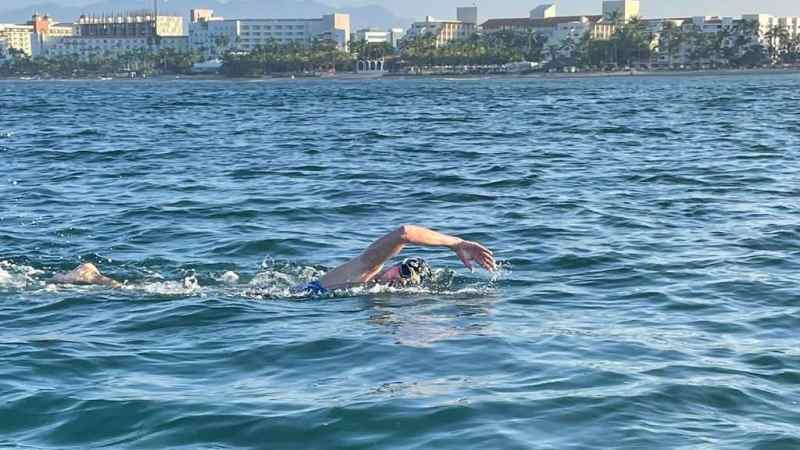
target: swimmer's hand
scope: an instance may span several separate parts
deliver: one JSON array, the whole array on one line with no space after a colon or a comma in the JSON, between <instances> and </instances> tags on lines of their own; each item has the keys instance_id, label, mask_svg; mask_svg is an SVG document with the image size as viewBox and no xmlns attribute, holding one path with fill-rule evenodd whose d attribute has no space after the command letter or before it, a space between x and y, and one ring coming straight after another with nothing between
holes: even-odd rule
<instances>
[{"instance_id":1,"label":"swimmer's hand","mask_svg":"<svg viewBox=\"0 0 800 450\"><path fill-rule=\"evenodd\" d=\"M476 242L462 240L459 243L452 247L453 251L458 255L465 267L473 271L473 262L476 262L488 271L496 271L496 263L491 250Z\"/></svg>"}]
</instances>

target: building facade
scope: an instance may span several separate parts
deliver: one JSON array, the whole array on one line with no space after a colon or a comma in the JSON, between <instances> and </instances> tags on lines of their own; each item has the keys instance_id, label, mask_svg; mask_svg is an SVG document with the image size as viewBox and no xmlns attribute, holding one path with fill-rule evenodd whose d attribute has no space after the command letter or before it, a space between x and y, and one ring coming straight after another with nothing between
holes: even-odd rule
<instances>
[{"instance_id":1,"label":"building facade","mask_svg":"<svg viewBox=\"0 0 800 450\"><path fill-rule=\"evenodd\" d=\"M32 41L33 25L0 24L0 48L4 49L4 54L9 55L11 49L19 50L30 56L33 54L33 39Z\"/></svg>"},{"instance_id":2,"label":"building facade","mask_svg":"<svg viewBox=\"0 0 800 450\"><path fill-rule=\"evenodd\" d=\"M85 59L95 56L109 56L134 51L157 52L163 49L171 49L179 51L188 50L188 38L183 35L183 18L179 16L158 16L149 12L139 12L123 15L81 16L75 26L73 35L47 39L42 46L42 54L49 57L66 56L74 56Z\"/></svg>"},{"instance_id":3,"label":"building facade","mask_svg":"<svg viewBox=\"0 0 800 450\"><path fill-rule=\"evenodd\" d=\"M477 19L478 12L476 7L464 7L456 9L458 18L455 20L437 20L430 16L426 17L425 21L417 22L413 23L405 36L409 39L414 39L425 36L432 36L437 47L445 46L454 41L466 39L477 33L478 29Z\"/></svg>"},{"instance_id":4,"label":"building facade","mask_svg":"<svg viewBox=\"0 0 800 450\"><path fill-rule=\"evenodd\" d=\"M400 42L405 36L405 31L401 27L388 30L372 29L364 29L356 31L354 38L357 41L363 41L372 44L389 43L393 48L398 48Z\"/></svg>"},{"instance_id":5,"label":"building facade","mask_svg":"<svg viewBox=\"0 0 800 450\"><path fill-rule=\"evenodd\" d=\"M787 39L796 39L800 34L800 18L790 17L777 17L766 14L747 14L740 18L711 16L697 16L686 18L647 19L642 21L653 35L655 41L659 44L652 63L663 66L684 65L693 62L698 63L697 59L691 57L693 50L693 43L688 39L684 39L675 47L670 49L671 42L665 34L668 27L672 29L677 29L684 33L698 32L711 34L726 33L726 38L721 41L723 48L731 48L738 45L739 56L748 49L737 43L743 33L750 34L746 22L754 22L759 36L749 35L749 39L752 44L759 44L766 48L772 46L779 48L786 43L781 41L779 34L774 32L778 29L785 30ZM703 64L725 63L724 57L710 55L699 62Z\"/></svg>"},{"instance_id":6,"label":"building facade","mask_svg":"<svg viewBox=\"0 0 800 450\"><path fill-rule=\"evenodd\" d=\"M544 18L529 18L491 19L482 24L483 32L490 34L502 31L534 32L546 37L549 43L556 44L568 39L579 39L587 33L595 40L609 40L616 29L614 24L605 20L602 16L594 15L586 16L560 16Z\"/></svg>"},{"instance_id":7,"label":"building facade","mask_svg":"<svg viewBox=\"0 0 800 450\"><path fill-rule=\"evenodd\" d=\"M350 16L346 14L330 14L317 19L226 19L214 16L212 10L192 10L189 28L189 41L192 48L210 57L218 56L229 50L251 51L261 45L272 43L286 44L297 43L309 45L316 40L334 41L339 49L347 52L350 40Z\"/></svg>"},{"instance_id":8,"label":"building facade","mask_svg":"<svg viewBox=\"0 0 800 450\"><path fill-rule=\"evenodd\" d=\"M72 36L76 33L76 28L75 24L69 23L56 23L53 19L46 15L35 14L29 23L33 28L31 39L32 41L32 56L38 56L45 55L47 47L50 43L62 38Z\"/></svg>"}]
</instances>

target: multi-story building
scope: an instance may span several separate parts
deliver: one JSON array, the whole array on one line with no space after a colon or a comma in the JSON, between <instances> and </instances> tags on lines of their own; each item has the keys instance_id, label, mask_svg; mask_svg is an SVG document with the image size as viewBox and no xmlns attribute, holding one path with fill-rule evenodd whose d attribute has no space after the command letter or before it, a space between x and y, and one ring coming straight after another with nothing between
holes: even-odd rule
<instances>
[{"instance_id":1,"label":"multi-story building","mask_svg":"<svg viewBox=\"0 0 800 450\"><path fill-rule=\"evenodd\" d=\"M78 35L85 37L149 37L184 36L183 18L179 16L156 15L148 11L140 11L124 15L114 15L92 16L82 15L77 23Z\"/></svg>"},{"instance_id":2,"label":"multi-story building","mask_svg":"<svg viewBox=\"0 0 800 450\"><path fill-rule=\"evenodd\" d=\"M355 38L356 41L363 41L369 43L389 43L393 48L398 48L400 40L405 36L405 31L401 28L396 28L387 30L373 29L364 29L356 31Z\"/></svg>"},{"instance_id":3,"label":"multi-story building","mask_svg":"<svg viewBox=\"0 0 800 450\"><path fill-rule=\"evenodd\" d=\"M588 33L596 40L609 40L615 29L614 24L606 21L600 15L588 15L586 16L563 16L529 19L531 18L491 19L483 24L482 28L485 33L493 33L506 30L511 31L518 31L535 32L547 38L549 43L558 43L568 38L577 39Z\"/></svg>"},{"instance_id":4,"label":"multi-story building","mask_svg":"<svg viewBox=\"0 0 800 450\"><path fill-rule=\"evenodd\" d=\"M783 43L774 31L778 27L787 32L788 38L793 39L800 35L800 18L790 17L777 17L766 14L747 14L740 18L711 16L697 16L689 18L654 19L643 20L648 30L653 34L655 41L660 43L658 50L654 55L654 63L665 65L681 65L692 62L693 42L689 39L682 39L675 48L670 49L671 42L668 38L662 39L668 24L674 29L684 32L698 32L713 34L727 31L727 38L721 41L723 47L732 48L743 32L749 34L746 27L741 26L746 22L755 22L758 30L758 37L753 34L749 36L752 43L758 43L765 47L773 46L780 47ZM700 63L724 63L724 59L716 60L720 55L709 55ZM741 54L747 48L739 46L738 50Z\"/></svg>"},{"instance_id":5,"label":"multi-story building","mask_svg":"<svg viewBox=\"0 0 800 450\"><path fill-rule=\"evenodd\" d=\"M64 37L73 36L76 32L76 28L75 24L69 23L57 23L47 15L34 14L31 21L27 23L32 26L32 34L31 38L32 46L32 56L38 56L46 54L46 49L50 42Z\"/></svg>"},{"instance_id":6,"label":"multi-story building","mask_svg":"<svg viewBox=\"0 0 800 450\"><path fill-rule=\"evenodd\" d=\"M330 14L317 19L226 19L214 16L212 10L192 10L189 32L190 45L210 57L217 56L227 50L251 51L260 45L276 42L282 44L294 42L309 45L315 40L325 40L335 42L338 48L347 51L350 39L350 16L346 14Z\"/></svg>"},{"instance_id":7,"label":"multi-story building","mask_svg":"<svg viewBox=\"0 0 800 450\"><path fill-rule=\"evenodd\" d=\"M46 15L33 14L32 20L23 25L9 24L0 24L0 47L4 49L3 53L8 54L11 48L21 51L28 56L36 56L40 55L45 44L51 39L55 39L66 36L70 36L74 34L74 25L57 23L53 19Z\"/></svg>"},{"instance_id":8,"label":"multi-story building","mask_svg":"<svg viewBox=\"0 0 800 450\"><path fill-rule=\"evenodd\" d=\"M800 17L783 17L778 19L778 25L789 33L789 35L793 37L800 36Z\"/></svg>"},{"instance_id":9,"label":"multi-story building","mask_svg":"<svg viewBox=\"0 0 800 450\"><path fill-rule=\"evenodd\" d=\"M213 10L207 9L193 9L190 13L189 36L189 44L192 49L201 53L210 58L219 56L226 51L234 49L238 42L240 33L240 26L239 21L233 20L225 20L224 18L214 16Z\"/></svg>"},{"instance_id":10,"label":"multi-story building","mask_svg":"<svg viewBox=\"0 0 800 450\"><path fill-rule=\"evenodd\" d=\"M30 56L33 52L33 39L32 41L33 25L0 24L0 48L5 49L4 53L8 54L11 49L19 50Z\"/></svg>"},{"instance_id":11,"label":"multi-story building","mask_svg":"<svg viewBox=\"0 0 800 450\"><path fill-rule=\"evenodd\" d=\"M412 39L428 35L432 36L435 40L435 45L438 47L446 45L454 41L465 39L475 34L479 28L477 26L478 14L476 7L462 7L457 9L457 19L453 20L437 20L430 16L426 17L425 21L413 23L411 27L408 31L406 37Z\"/></svg>"},{"instance_id":12,"label":"multi-story building","mask_svg":"<svg viewBox=\"0 0 800 450\"><path fill-rule=\"evenodd\" d=\"M540 5L531 11L529 18L493 19L489 20L482 25L482 30L486 33L494 33L502 31L514 31L535 32L547 38L550 43L557 44L569 38L577 39L588 33L596 40L609 40L615 31L615 24L600 15L566 16L557 16L555 5Z\"/></svg>"},{"instance_id":13,"label":"multi-story building","mask_svg":"<svg viewBox=\"0 0 800 450\"><path fill-rule=\"evenodd\" d=\"M796 17L778 17L766 14L749 14L742 16L742 21L756 22L760 33L761 43L766 45L771 37L772 32L777 29L782 29L786 31L791 40L800 34L800 18Z\"/></svg>"},{"instance_id":14,"label":"multi-story building","mask_svg":"<svg viewBox=\"0 0 800 450\"><path fill-rule=\"evenodd\" d=\"M81 16L75 27L75 35L49 39L43 47L43 54L47 56L76 56L84 60L93 55L112 55L137 50L153 52L168 48L178 50L188 50L188 38L183 35L183 18L179 16L157 16L151 12L144 11L123 15Z\"/></svg>"}]
</instances>

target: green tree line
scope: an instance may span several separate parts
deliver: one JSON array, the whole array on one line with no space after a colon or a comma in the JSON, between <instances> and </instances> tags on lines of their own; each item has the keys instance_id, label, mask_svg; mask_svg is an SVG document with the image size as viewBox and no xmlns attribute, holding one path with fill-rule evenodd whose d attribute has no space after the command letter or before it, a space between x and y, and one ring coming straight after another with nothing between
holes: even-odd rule
<instances>
[{"instance_id":1,"label":"green tree line","mask_svg":"<svg viewBox=\"0 0 800 450\"><path fill-rule=\"evenodd\" d=\"M354 67L353 56L337 48L337 44L333 41L321 40L316 40L309 45L298 42L281 43L273 41L258 46L249 52L229 51L224 54L222 70L223 74L232 77L254 77L272 74L292 74L315 73L329 71L352 71Z\"/></svg>"},{"instance_id":2,"label":"green tree line","mask_svg":"<svg viewBox=\"0 0 800 450\"><path fill-rule=\"evenodd\" d=\"M146 76L162 74L185 74L190 72L193 64L200 59L198 54L190 51L180 51L172 49L162 49L157 52L152 52L144 50L133 50L116 54L112 53L92 54L85 58L81 58L77 55L44 57L31 57L20 50L10 49L8 55L0 64L0 76L38 76L52 78L79 78L125 74L133 72L140 76Z\"/></svg>"}]
</instances>

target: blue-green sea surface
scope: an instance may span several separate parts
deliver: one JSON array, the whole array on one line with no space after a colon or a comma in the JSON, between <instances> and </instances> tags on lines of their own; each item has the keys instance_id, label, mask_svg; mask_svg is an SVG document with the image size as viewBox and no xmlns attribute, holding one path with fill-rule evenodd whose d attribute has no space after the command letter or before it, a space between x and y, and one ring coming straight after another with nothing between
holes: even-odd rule
<instances>
[{"instance_id":1,"label":"blue-green sea surface","mask_svg":"<svg viewBox=\"0 0 800 450\"><path fill-rule=\"evenodd\" d=\"M764 76L482 80L264 81L0 81L0 449L129 449L798 449L800 441L800 75ZM404 223L417 223L484 243L493 249L503 268L496 274L466 271L450 251L412 248L404 254L426 256L437 268L435 284L419 289L355 289L315 300L292 297L287 289L357 255L372 240ZM53 285L48 278L87 260L126 285L121 289Z\"/></svg>"}]
</instances>

